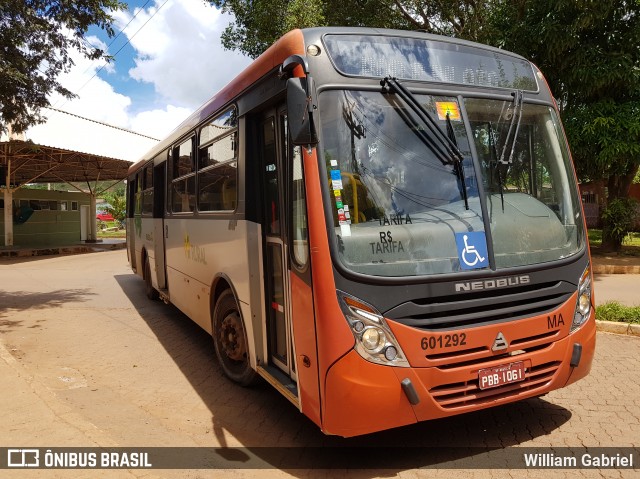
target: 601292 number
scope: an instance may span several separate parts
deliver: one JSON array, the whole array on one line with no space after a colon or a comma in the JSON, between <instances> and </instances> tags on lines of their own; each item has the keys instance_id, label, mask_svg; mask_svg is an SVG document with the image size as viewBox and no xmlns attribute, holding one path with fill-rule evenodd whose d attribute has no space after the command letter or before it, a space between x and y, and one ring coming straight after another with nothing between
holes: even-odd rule
<instances>
[{"instance_id":1,"label":"601292 number","mask_svg":"<svg viewBox=\"0 0 640 479\"><path fill-rule=\"evenodd\" d=\"M461 333L459 334L455 333L453 334L447 334L439 336L423 337L421 341L421 347L423 350L454 347L466 345L466 333Z\"/></svg>"}]
</instances>

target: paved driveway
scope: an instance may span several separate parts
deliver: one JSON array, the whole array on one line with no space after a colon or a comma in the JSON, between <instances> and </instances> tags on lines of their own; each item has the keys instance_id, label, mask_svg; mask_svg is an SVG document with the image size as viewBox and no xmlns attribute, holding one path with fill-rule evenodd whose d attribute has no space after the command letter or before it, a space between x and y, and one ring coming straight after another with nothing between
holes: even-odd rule
<instances>
[{"instance_id":1,"label":"paved driveway","mask_svg":"<svg viewBox=\"0 0 640 479\"><path fill-rule=\"evenodd\" d=\"M171 306L145 299L142 281L131 273L124 250L70 256L0 261L0 446L23 447L104 446L230 446L248 448L267 446L326 448L331 446L407 448L409 459L383 469L326 471L284 470L272 463L268 470L243 469L242 449L238 451L240 468L227 472L233 477L322 477L351 476L362 478L385 477L541 477L634 477L638 470L507 470L503 469L473 470L474 456L477 447L499 450L507 446L530 447L615 447L640 445L640 338L599 333L593 372L583 381L545 396L496 409L410 426L350 440L325 436L286 400L265 384L249 390L232 385L223 377L212 350L210 337ZM1 477L145 477L222 477L221 471L155 469L122 471L0 471ZM431 471L418 468L435 465L451 451L469 469ZM375 449L374 456L385 455L385 449ZM345 449L361 455L362 449Z\"/></svg>"}]
</instances>

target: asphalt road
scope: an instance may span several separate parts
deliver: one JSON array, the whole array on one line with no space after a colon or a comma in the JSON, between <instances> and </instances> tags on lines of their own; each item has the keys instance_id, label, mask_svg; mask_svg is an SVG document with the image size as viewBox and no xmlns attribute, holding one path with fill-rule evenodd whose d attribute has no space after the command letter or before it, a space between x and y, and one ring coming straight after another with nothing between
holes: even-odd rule
<instances>
[{"instance_id":1,"label":"asphalt road","mask_svg":"<svg viewBox=\"0 0 640 479\"><path fill-rule=\"evenodd\" d=\"M143 478L254 477L438 477L467 478L538 477L546 479L572 477L638 477L638 470L594 469L505 469L502 452L512 448L613 447L638 447L640 443L640 338L598 333L596 356L591 374L582 381L544 396L497 408L346 440L324 435L277 392L265 384L248 390L227 382L218 367L209 336L173 307L146 299L142 280L131 273L124 250L69 256L0 260L0 447L145 447L165 446L230 448L222 451L234 465L228 471L187 469L171 470L0 470L0 476L14 478L136 477ZM325 451L342 451L361 467L371 462L371 469L312 470L293 468L289 461L299 450L321 455ZM609 287L609 276L595 280L599 301ZM459 469L445 469L445 461L454 459ZM378 465L387 454L390 460L383 469ZM285 461L269 454L275 452L286 455ZM263 462L256 470L255 456ZM611 290L622 290L616 283Z\"/></svg>"}]
</instances>

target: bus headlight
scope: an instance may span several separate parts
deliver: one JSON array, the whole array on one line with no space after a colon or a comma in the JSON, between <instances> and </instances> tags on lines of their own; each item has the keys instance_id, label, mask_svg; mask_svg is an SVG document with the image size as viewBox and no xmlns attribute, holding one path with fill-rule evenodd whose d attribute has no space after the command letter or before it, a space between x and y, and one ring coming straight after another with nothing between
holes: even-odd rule
<instances>
[{"instance_id":1,"label":"bus headlight","mask_svg":"<svg viewBox=\"0 0 640 479\"><path fill-rule=\"evenodd\" d=\"M592 306L592 278L589 264L581 276L578 286L578 295L576 307L571 328L571 332L573 332L585 323L589 317Z\"/></svg>"},{"instance_id":2,"label":"bus headlight","mask_svg":"<svg viewBox=\"0 0 640 479\"><path fill-rule=\"evenodd\" d=\"M385 341L385 337L384 332L377 328L373 327L368 327L370 328L365 329L362 335L362 343L365 348L369 351L376 351L380 349L380 347L384 345Z\"/></svg>"},{"instance_id":3,"label":"bus headlight","mask_svg":"<svg viewBox=\"0 0 640 479\"><path fill-rule=\"evenodd\" d=\"M355 339L355 349L365 360L379 364L401 367L409 367L409 364L392 332L381 314L370 305L356 298L341 291L337 291L340 306L350 326L351 331Z\"/></svg>"}]
</instances>

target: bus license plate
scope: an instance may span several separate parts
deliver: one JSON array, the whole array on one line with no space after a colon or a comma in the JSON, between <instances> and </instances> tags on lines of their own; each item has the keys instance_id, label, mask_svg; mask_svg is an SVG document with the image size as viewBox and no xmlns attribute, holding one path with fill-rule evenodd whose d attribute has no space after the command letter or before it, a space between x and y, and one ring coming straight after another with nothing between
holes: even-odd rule
<instances>
[{"instance_id":1,"label":"bus license plate","mask_svg":"<svg viewBox=\"0 0 640 479\"><path fill-rule=\"evenodd\" d=\"M524 362L516 362L505 365L497 366L492 368L484 369L478 371L478 383L481 390L502 386L507 384L519 382L525 380L525 369Z\"/></svg>"}]
</instances>

